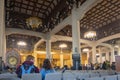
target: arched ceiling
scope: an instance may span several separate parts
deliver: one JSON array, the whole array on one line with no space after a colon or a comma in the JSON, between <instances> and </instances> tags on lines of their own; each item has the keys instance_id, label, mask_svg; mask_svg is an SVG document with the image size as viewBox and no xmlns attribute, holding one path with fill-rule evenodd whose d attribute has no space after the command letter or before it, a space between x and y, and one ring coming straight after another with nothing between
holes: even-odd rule
<instances>
[{"instance_id":1,"label":"arched ceiling","mask_svg":"<svg viewBox=\"0 0 120 80\"><path fill-rule=\"evenodd\" d=\"M84 33L90 30L95 30L97 34L97 37L96 38L88 39L86 40L98 40L102 38L116 34L120 32L120 0L102 0L101 2L97 4L87 12L86 12L84 16L80 21L80 35L82 39L87 39L85 38L84 37ZM60 31L61 32L56 33L57 35L70 36L71 38L72 34L72 30L71 25L67 25L65 28Z\"/></svg>"},{"instance_id":2,"label":"arched ceiling","mask_svg":"<svg viewBox=\"0 0 120 80\"><path fill-rule=\"evenodd\" d=\"M54 26L61 22L61 20L62 20L67 17L67 16L71 14L71 10L74 4L75 4L77 8L79 4L81 5L87 0L5 0L6 17L6 27L9 28L18 28L30 30L39 32L43 32L44 33L50 31L54 28ZM26 19L30 17L31 17L34 16L41 18L39 19L42 19L42 25L39 25L39 27L35 29L32 29L31 26L27 26L26 23Z\"/></svg>"},{"instance_id":3,"label":"arched ceiling","mask_svg":"<svg viewBox=\"0 0 120 80\"><path fill-rule=\"evenodd\" d=\"M51 31L54 27L54 26L58 24L64 19L71 14L71 10L74 4L75 4L77 8L79 3L81 6L86 0L6 0L6 27L9 28L18 28L23 29L40 32L45 33ZM107 37L115 34L120 33L120 0L102 0L101 2L97 4L92 8L86 12L84 16L80 21L80 36L83 40L87 38L84 38L84 33L87 31L91 30L95 30L97 33L97 37L92 39L87 39L93 41L99 40L105 37ZM36 29L32 29L32 28L27 26L26 23L26 19L32 16L36 16L42 19L43 24ZM60 35L72 37L72 30L71 25L65 25L67 26L60 31L55 34ZM54 42L53 45L57 43L55 42ZM108 42L110 41L106 42L104 43L110 43Z\"/></svg>"},{"instance_id":4,"label":"arched ceiling","mask_svg":"<svg viewBox=\"0 0 120 80\"><path fill-rule=\"evenodd\" d=\"M6 15L5 16L5 20L6 28L11 28L27 30L43 33L46 33L50 31L54 28L54 26L61 22L61 21L71 14L71 10L73 7L73 5L77 5L75 6L78 7L78 5L82 5L86 0L5 0L5 11ZM28 50L32 50L34 45L38 40L39 39L40 41L40 38L26 35L14 34L12 34L7 36L7 42L8 40L7 45L8 45L7 48L14 48L18 46L16 45L15 45L19 39L21 40L25 40L29 45L32 45L28 47L30 48L25 48ZM39 17L42 21L42 25L39 25L39 27L35 29L31 28L31 26L27 26L26 21L27 18L34 16ZM14 42L13 39L16 39ZM12 44L15 43L14 45ZM21 32L22 34L22 31Z\"/></svg>"}]
</instances>

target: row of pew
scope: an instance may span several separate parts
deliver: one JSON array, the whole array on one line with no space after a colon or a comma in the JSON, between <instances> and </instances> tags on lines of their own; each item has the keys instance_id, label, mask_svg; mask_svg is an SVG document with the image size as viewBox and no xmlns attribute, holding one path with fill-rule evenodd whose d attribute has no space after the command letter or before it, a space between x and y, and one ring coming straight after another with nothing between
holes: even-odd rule
<instances>
[{"instance_id":1,"label":"row of pew","mask_svg":"<svg viewBox=\"0 0 120 80\"><path fill-rule=\"evenodd\" d=\"M63 74L62 71L59 71L54 73L50 73L46 75L45 80L120 80L120 74L117 73L117 72L110 70L88 70L90 71L83 70L79 71L81 70L67 70L67 72L66 70ZM5 74L0 74L0 80L42 80L41 74L40 73L26 74L22 76L22 79L17 78L17 76L14 72L13 74L9 73L3 73Z\"/></svg>"}]
</instances>

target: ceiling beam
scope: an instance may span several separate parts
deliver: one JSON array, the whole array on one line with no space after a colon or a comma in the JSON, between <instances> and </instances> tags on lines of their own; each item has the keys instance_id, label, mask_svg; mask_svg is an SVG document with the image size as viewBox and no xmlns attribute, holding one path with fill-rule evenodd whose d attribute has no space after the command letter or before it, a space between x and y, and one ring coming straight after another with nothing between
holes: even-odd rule
<instances>
[{"instance_id":1,"label":"ceiling beam","mask_svg":"<svg viewBox=\"0 0 120 80\"><path fill-rule=\"evenodd\" d=\"M107 47L111 49L113 48L112 45L105 43L99 43L101 44L97 44L97 46L103 46Z\"/></svg>"},{"instance_id":2,"label":"ceiling beam","mask_svg":"<svg viewBox=\"0 0 120 80\"><path fill-rule=\"evenodd\" d=\"M39 32L29 31L31 30L26 30L15 28L6 28L6 35L16 34L20 34L33 36L44 38L45 38L45 34Z\"/></svg>"},{"instance_id":3,"label":"ceiling beam","mask_svg":"<svg viewBox=\"0 0 120 80\"><path fill-rule=\"evenodd\" d=\"M51 42L62 41L67 41L72 42L72 37L65 36L57 35L53 35L51 39ZM91 45L91 44L95 43L95 41L91 41L82 39L80 39L80 43L84 43L89 45L90 47Z\"/></svg>"},{"instance_id":4,"label":"ceiling beam","mask_svg":"<svg viewBox=\"0 0 120 80\"><path fill-rule=\"evenodd\" d=\"M58 32L66 26L66 25L71 24L72 20L71 22L71 16L70 16L66 18L61 22L61 23L54 27L56 28L52 29L51 33L50 31L51 36Z\"/></svg>"},{"instance_id":5,"label":"ceiling beam","mask_svg":"<svg viewBox=\"0 0 120 80\"><path fill-rule=\"evenodd\" d=\"M40 39L34 46L34 51L36 51L38 46L44 41L46 41L44 39Z\"/></svg>"},{"instance_id":6,"label":"ceiling beam","mask_svg":"<svg viewBox=\"0 0 120 80\"><path fill-rule=\"evenodd\" d=\"M105 37L96 41L98 44L103 42L117 38L120 38L120 33L116 33L118 34L111 35L107 37Z\"/></svg>"}]
</instances>

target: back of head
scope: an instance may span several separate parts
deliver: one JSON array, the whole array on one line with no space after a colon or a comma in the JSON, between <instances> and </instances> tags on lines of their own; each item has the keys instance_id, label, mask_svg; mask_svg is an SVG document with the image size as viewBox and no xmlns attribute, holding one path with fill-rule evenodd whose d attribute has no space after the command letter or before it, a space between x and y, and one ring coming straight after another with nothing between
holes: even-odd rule
<instances>
[{"instance_id":1,"label":"back of head","mask_svg":"<svg viewBox=\"0 0 120 80\"><path fill-rule=\"evenodd\" d=\"M52 68L51 64L49 60L50 59L45 59L43 63L43 68L47 69L47 70Z\"/></svg>"},{"instance_id":2,"label":"back of head","mask_svg":"<svg viewBox=\"0 0 120 80\"><path fill-rule=\"evenodd\" d=\"M29 61L34 60L34 56L30 55L29 54L26 58L26 61Z\"/></svg>"}]
</instances>

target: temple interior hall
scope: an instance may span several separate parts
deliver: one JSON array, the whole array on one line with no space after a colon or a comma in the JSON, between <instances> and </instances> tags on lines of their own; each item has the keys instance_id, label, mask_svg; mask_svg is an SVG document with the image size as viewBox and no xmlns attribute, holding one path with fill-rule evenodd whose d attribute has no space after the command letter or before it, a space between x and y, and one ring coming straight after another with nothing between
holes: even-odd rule
<instances>
[{"instance_id":1,"label":"temple interior hall","mask_svg":"<svg viewBox=\"0 0 120 80\"><path fill-rule=\"evenodd\" d=\"M58 67L62 69L65 66L67 66L70 70L72 66L77 71L79 66L81 66L83 70L84 69L86 69L84 67L90 64L101 64L106 61L111 65L111 64L115 64L117 66L116 70L120 71L120 0L0 0L0 65L1 66L3 61L7 66L8 66L12 68L16 67L23 62L24 62L27 55L33 55L35 58L35 65L40 68L42 67L44 59L48 58L51 62L53 67Z\"/></svg>"}]
</instances>

